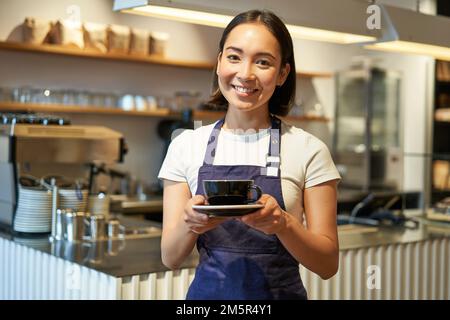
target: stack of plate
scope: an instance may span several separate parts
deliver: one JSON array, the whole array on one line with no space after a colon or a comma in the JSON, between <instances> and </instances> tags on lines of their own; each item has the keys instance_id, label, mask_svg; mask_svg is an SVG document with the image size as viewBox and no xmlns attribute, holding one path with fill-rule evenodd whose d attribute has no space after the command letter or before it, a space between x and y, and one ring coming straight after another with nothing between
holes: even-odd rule
<instances>
[{"instance_id":1,"label":"stack of plate","mask_svg":"<svg viewBox=\"0 0 450 320\"><path fill-rule=\"evenodd\" d=\"M75 211L85 211L87 207L88 197L88 190L65 189L59 189L59 209L67 209L69 208Z\"/></svg>"},{"instance_id":2,"label":"stack of plate","mask_svg":"<svg viewBox=\"0 0 450 320\"><path fill-rule=\"evenodd\" d=\"M47 233L51 231L52 192L43 187L24 187L19 185L19 199L14 222L14 230L18 232L33 233ZM88 192L87 190L64 189L59 189L59 208L63 209L70 208L76 211L85 211L87 206Z\"/></svg>"},{"instance_id":3,"label":"stack of plate","mask_svg":"<svg viewBox=\"0 0 450 320\"><path fill-rule=\"evenodd\" d=\"M19 199L14 222L14 230L19 232L42 233L50 232L51 228L52 193L43 187L25 187L19 186Z\"/></svg>"}]
</instances>

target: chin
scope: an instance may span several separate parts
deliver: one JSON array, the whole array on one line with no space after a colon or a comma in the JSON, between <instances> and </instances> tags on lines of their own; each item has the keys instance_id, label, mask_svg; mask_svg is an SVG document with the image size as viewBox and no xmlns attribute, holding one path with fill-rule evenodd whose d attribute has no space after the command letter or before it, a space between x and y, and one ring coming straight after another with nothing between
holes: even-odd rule
<instances>
[{"instance_id":1,"label":"chin","mask_svg":"<svg viewBox=\"0 0 450 320\"><path fill-rule=\"evenodd\" d=\"M232 102L228 105L233 105L234 107L234 109L241 111L252 111L262 107L263 106L259 103L249 102L245 102L240 100L234 101L230 101Z\"/></svg>"},{"instance_id":2,"label":"chin","mask_svg":"<svg viewBox=\"0 0 450 320\"><path fill-rule=\"evenodd\" d=\"M245 106L241 105L236 105L235 108L236 109L240 111L247 112L253 111L258 109L259 107L260 109L260 106L248 105Z\"/></svg>"}]
</instances>

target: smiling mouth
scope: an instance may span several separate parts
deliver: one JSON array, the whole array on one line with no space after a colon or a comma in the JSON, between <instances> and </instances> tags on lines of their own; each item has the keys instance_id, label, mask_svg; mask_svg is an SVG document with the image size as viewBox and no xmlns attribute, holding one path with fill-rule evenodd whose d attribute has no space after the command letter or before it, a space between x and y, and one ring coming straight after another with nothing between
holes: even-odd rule
<instances>
[{"instance_id":1,"label":"smiling mouth","mask_svg":"<svg viewBox=\"0 0 450 320\"><path fill-rule=\"evenodd\" d=\"M231 85L237 92L245 94L251 94L257 91L258 91L258 89L252 88L248 88L240 86L232 85Z\"/></svg>"}]
</instances>

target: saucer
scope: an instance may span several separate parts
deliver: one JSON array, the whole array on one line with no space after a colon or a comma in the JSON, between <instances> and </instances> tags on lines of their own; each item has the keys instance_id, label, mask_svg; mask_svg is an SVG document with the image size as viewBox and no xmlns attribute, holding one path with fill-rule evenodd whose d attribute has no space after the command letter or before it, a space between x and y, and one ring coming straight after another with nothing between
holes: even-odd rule
<instances>
[{"instance_id":1,"label":"saucer","mask_svg":"<svg viewBox=\"0 0 450 320\"><path fill-rule=\"evenodd\" d=\"M232 205L193 205L192 208L198 212L206 214L210 216L214 216L229 217L246 215L264 207L265 205L256 203L256 204Z\"/></svg>"}]
</instances>

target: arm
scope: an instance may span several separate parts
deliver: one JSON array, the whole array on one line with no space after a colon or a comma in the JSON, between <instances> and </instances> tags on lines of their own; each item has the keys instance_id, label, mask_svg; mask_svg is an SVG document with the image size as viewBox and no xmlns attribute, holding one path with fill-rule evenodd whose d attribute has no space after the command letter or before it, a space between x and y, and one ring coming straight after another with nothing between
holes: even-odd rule
<instances>
[{"instance_id":1,"label":"arm","mask_svg":"<svg viewBox=\"0 0 450 320\"><path fill-rule=\"evenodd\" d=\"M196 243L197 235L191 232L185 223L183 223L182 217L185 205L191 197L191 193L186 182L176 182L168 180L164 180L163 205L163 225L161 245L162 262L169 268L174 269L180 265L192 251Z\"/></svg>"},{"instance_id":2,"label":"arm","mask_svg":"<svg viewBox=\"0 0 450 320\"><path fill-rule=\"evenodd\" d=\"M257 212L243 217L242 221L259 230L269 234L276 234L279 239L285 247L297 261L310 270L316 273L323 279L329 279L337 272L339 261L339 246L338 242L336 218L337 204L337 183L335 179L304 190L304 203L307 225L306 229L299 220L292 215L282 210L274 198L268 195L263 195L260 201L265 203L265 207Z\"/></svg>"},{"instance_id":3,"label":"arm","mask_svg":"<svg viewBox=\"0 0 450 320\"><path fill-rule=\"evenodd\" d=\"M214 228L227 219L218 219L208 218L208 216L192 210L192 204L205 204L205 199L202 195L197 195L191 198L191 194L187 182L176 182L168 180L164 180L163 207L163 226L161 244L162 263L171 269L178 268L192 251L196 243L198 235Z\"/></svg>"}]
</instances>

